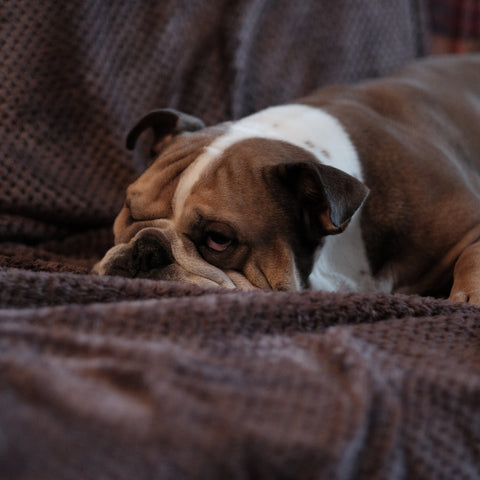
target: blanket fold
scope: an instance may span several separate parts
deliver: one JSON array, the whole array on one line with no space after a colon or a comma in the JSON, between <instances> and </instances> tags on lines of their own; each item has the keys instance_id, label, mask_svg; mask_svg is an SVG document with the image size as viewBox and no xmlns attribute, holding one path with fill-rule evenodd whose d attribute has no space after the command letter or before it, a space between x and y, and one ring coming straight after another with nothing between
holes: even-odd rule
<instances>
[{"instance_id":1,"label":"blanket fold","mask_svg":"<svg viewBox=\"0 0 480 480\"><path fill-rule=\"evenodd\" d=\"M138 469L149 468L147 478L161 478L278 476L288 478L370 478L375 475L384 478L452 478L459 472L466 478L474 478L479 442L480 347L478 309L434 299L385 295L329 294L318 292L290 293L199 291L181 292L159 282L96 278L95 293L75 288L85 284L84 276L43 274L43 290L27 300L23 309L14 308L24 296L22 291L6 300L0 315L0 375L3 393L0 397L2 434L9 439L1 455L4 478L29 478L38 467L49 477L76 478L69 469L75 468L85 478L99 478L96 465L101 465L101 472L114 471L117 478L131 478ZM21 271L3 271L12 282ZM32 293L36 285L23 278ZM37 306L49 298L54 305ZM458 439L453 446L446 438ZM55 463L47 462L54 452Z\"/></svg>"}]
</instances>

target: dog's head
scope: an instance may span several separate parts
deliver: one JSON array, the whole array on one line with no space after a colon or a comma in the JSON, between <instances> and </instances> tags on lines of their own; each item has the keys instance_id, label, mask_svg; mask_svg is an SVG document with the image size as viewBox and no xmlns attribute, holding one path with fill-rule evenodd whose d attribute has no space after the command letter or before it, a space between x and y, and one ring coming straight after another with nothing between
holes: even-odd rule
<instances>
[{"instance_id":1,"label":"dog's head","mask_svg":"<svg viewBox=\"0 0 480 480\"><path fill-rule=\"evenodd\" d=\"M138 136L146 129L153 129L153 163L127 190L125 203L114 224L115 245L94 268L96 273L169 280L189 281L203 285L218 285L231 288L256 288L279 290L297 290L306 286L316 251L325 236L342 232L367 195L367 188L357 179L335 168L322 164L309 150L283 140L277 135L265 135L245 123L229 123L207 128L197 119L173 110L157 110L144 117L132 130L127 139L127 147L134 148Z\"/></svg>"}]
</instances>

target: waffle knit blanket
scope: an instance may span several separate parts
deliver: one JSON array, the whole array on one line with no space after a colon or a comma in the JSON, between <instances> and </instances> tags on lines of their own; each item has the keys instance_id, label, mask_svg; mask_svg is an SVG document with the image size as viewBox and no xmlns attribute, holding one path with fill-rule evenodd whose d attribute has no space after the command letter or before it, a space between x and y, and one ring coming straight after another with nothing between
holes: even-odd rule
<instances>
[{"instance_id":1,"label":"waffle knit blanket","mask_svg":"<svg viewBox=\"0 0 480 480\"><path fill-rule=\"evenodd\" d=\"M122 204L125 187L145 168L145 151L127 152L123 137L135 120L153 107L174 107L214 123L299 97L322 85L384 75L424 53L423 7L419 1L337 0L333 2L274 0L127 1L109 2L97 0L44 1L8 0L0 6L0 107L0 479L213 479L276 478L283 479L478 478L480 470L480 310L439 299L387 295L208 290L192 285L89 275L90 268L112 244L111 224Z\"/></svg>"}]
</instances>

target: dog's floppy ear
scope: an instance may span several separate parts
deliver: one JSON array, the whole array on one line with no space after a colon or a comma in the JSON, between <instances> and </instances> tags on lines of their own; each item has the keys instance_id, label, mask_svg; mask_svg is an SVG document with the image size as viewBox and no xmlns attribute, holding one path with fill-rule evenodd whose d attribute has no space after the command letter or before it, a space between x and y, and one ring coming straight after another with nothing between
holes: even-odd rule
<instances>
[{"instance_id":1,"label":"dog's floppy ear","mask_svg":"<svg viewBox=\"0 0 480 480\"><path fill-rule=\"evenodd\" d=\"M294 200L292 203L298 206L297 215L305 228L306 233L312 240L317 241L323 236L342 232L348 224L352 216L365 200L368 194L369 190L362 182L350 175L336 168L318 163L314 161L303 161L294 163L283 163L269 168L270 181L274 177L288 193L284 200L291 203L293 195Z\"/></svg>"},{"instance_id":2,"label":"dog's floppy ear","mask_svg":"<svg viewBox=\"0 0 480 480\"><path fill-rule=\"evenodd\" d=\"M185 131L193 132L201 129L205 127L203 121L195 117L178 111L174 109L158 109L150 112L140 119L130 131L127 136L126 143L126 149L133 150L140 135L147 129L152 129L154 137L151 152L152 157L158 152L159 146L167 137L171 137Z\"/></svg>"}]
</instances>

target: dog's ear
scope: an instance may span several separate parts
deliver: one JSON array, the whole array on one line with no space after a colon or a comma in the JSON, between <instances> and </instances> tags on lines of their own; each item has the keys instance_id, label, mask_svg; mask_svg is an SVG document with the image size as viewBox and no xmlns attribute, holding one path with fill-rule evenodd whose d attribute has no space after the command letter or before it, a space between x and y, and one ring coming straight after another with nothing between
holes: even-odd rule
<instances>
[{"instance_id":1,"label":"dog's ear","mask_svg":"<svg viewBox=\"0 0 480 480\"><path fill-rule=\"evenodd\" d=\"M150 112L140 119L134 126L127 135L126 144L127 149L133 150L140 135L147 129L152 129L153 133L153 141L151 151L151 156L155 156L159 151L162 145L173 136L185 131L193 132L201 129L205 127L203 121L193 116L178 111L174 109L158 109Z\"/></svg>"},{"instance_id":2,"label":"dog's ear","mask_svg":"<svg viewBox=\"0 0 480 480\"><path fill-rule=\"evenodd\" d=\"M353 215L366 199L369 190L362 182L350 175L338 169L312 161L293 163L283 163L269 168L268 176L275 181L277 185L281 185L283 201L295 206L296 215L303 226L307 235L311 240L317 241L325 235L340 233L345 229Z\"/></svg>"}]
</instances>

